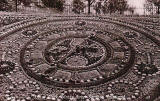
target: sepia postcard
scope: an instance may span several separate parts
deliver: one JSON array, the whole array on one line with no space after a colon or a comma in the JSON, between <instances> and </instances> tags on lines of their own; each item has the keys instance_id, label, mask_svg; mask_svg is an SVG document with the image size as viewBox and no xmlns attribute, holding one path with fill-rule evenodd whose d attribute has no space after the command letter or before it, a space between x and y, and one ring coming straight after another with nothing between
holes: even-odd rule
<instances>
[{"instance_id":1,"label":"sepia postcard","mask_svg":"<svg viewBox=\"0 0 160 101\"><path fill-rule=\"evenodd\" d=\"M160 0L0 0L0 101L160 101Z\"/></svg>"}]
</instances>

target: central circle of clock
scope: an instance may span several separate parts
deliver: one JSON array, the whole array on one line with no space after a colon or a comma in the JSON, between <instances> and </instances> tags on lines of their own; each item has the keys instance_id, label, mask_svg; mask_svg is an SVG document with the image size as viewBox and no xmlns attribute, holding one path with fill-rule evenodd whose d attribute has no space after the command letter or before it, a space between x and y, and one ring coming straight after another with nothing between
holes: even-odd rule
<instances>
[{"instance_id":1,"label":"central circle of clock","mask_svg":"<svg viewBox=\"0 0 160 101\"><path fill-rule=\"evenodd\" d=\"M71 70L79 70L83 69L92 68L96 66L105 60L107 55L107 53L109 57L111 54L108 54L111 52L106 52L111 50L110 49L109 47L105 47L105 43L101 43L96 40L94 40L94 37L90 37L82 36L84 37L78 36L80 37L73 36L69 36L71 37L66 37L55 40L48 45L47 46L44 53L44 56L48 63L52 65L57 65L61 68L63 68Z\"/></svg>"}]
</instances>

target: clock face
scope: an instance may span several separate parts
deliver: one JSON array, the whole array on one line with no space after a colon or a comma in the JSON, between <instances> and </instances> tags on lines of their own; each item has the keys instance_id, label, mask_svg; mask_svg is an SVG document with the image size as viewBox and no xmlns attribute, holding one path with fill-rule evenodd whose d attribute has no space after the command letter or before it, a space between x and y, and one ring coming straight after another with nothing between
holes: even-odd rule
<instances>
[{"instance_id":1,"label":"clock face","mask_svg":"<svg viewBox=\"0 0 160 101\"><path fill-rule=\"evenodd\" d=\"M92 39L88 36L78 36L79 35L75 36L65 37L55 40L48 45L45 50L44 55L45 59L51 64L59 64L59 68L60 67L70 70L74 71L81 70L94 67L104 60L107 55L107 51L106 50L110 47L106 47L102 44L106 44L104 43L100 44L102 43L95 41L97 40Z\"/></svg>"},{"instance_id":2,"label":"clock face","mask_svg":"<svg viewBox=\"0 0 160 101\"><path fill-rule=\"evenodd\" d=\"M19 26L11 25L2 31L3 32L0 37L0 86L0 91L7 91L3 94L9 99L16 96L15 100L30 101L31 99L36 100L46 100L51 99L57 101L97 101L106 99L107 100L114 97L114 100L141 101L141 96L143 92L153 92L149 90L153 83L157 85L159 69L160 64L159 59L160 54L159 41L152 36L147 31L143 32L142 28L137 27L108 17L103 19L102 18L84 17L56 17L50 18L46 17L45 19L37 20L34 19L26 24ZM157 38L159 35L154 34Z\"/></svg>"},{"instance_id":3,"label":"clock face","mask_svg":"<svg viewBox=\"0 0 160 101\"><path fill-rule=\"evenodd\" d=\"M49 33L42 34L37 36L27 43L21 51L21 61L22 67L26 73L26 74L35 79L41 82L49 85L62 86L68 87L72 85L72 87L76 87L91 86L102 84L107 82L118 77L123 73L127 72L129 68L133 65L135 56L135 51L130 44L126 42L123 38L114 34L110 34L106 32L103 34L99 35L100 31L96 31L93 29L89 29L83 30L89 34L84 34L81 32L74 34L68 31L76 31L78 30L73 28L69 28L62 31L58 31L58 34L54 33L54 31ZM62 37L62 33L69 33L64 35ZM48 37L54 37L53 39L48 39ZM57 34L59 35L59 37L55 38ZM103 39L106 37L108 40ZM41 49L37 49L38 46ZM39 70L43 68L45 70ZM85 75L87 78L86 80ZM61 73L58 72L63 72Z\"/></svg>"}]
</instances>

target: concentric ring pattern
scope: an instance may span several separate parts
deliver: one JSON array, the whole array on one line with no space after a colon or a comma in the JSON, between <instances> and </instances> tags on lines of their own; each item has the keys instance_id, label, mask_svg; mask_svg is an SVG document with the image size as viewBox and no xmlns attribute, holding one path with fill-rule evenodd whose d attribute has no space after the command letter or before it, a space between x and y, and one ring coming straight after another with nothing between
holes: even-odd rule
<instances>
[{"instance_id":1,"label":"concentric ring pattern","mask_svg":"<svg viewBox=\"0 0 160 101\"><path fill-rule=\"evenodd\" d=\"M136 20L132 18L138 24L132 23L128 20L123 20L122 18L80 16L53 16L51 17L47 17L27 19L2 27L0 37L0 59L0 86L0 97L6 101L33 101L37 100L40 101L44 100L55 101L108 101L112 100L117 101L149 101L154 99L158 96L157 93L152 91L159 85L160 63L160 34L158 34L158 30L154 31L144 26ZM156 95L151 96L154 93Z\"/></svg>"}]
</instances>

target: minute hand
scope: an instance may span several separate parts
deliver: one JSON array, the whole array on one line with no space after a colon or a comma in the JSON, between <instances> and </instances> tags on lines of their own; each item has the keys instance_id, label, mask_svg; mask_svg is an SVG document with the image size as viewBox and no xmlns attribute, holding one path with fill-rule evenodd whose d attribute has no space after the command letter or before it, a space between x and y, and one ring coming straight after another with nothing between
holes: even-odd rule
<instances>
[{"instance_id":1,"label":"minute hand","mask_svg":"<svg viewBox=\"0 0 160 101\"><path fill-rule=\"evenodd\" d=\"M73 46L74 47L70 47L73 48L63 57L58 60L57 63L59 63L63 61L74 52L76 51L77 47L78 46L82 45L87 39L88 41L88 37L86 38L82 41L82 42L78 44Z\"/></svg>"}]
</instances>

